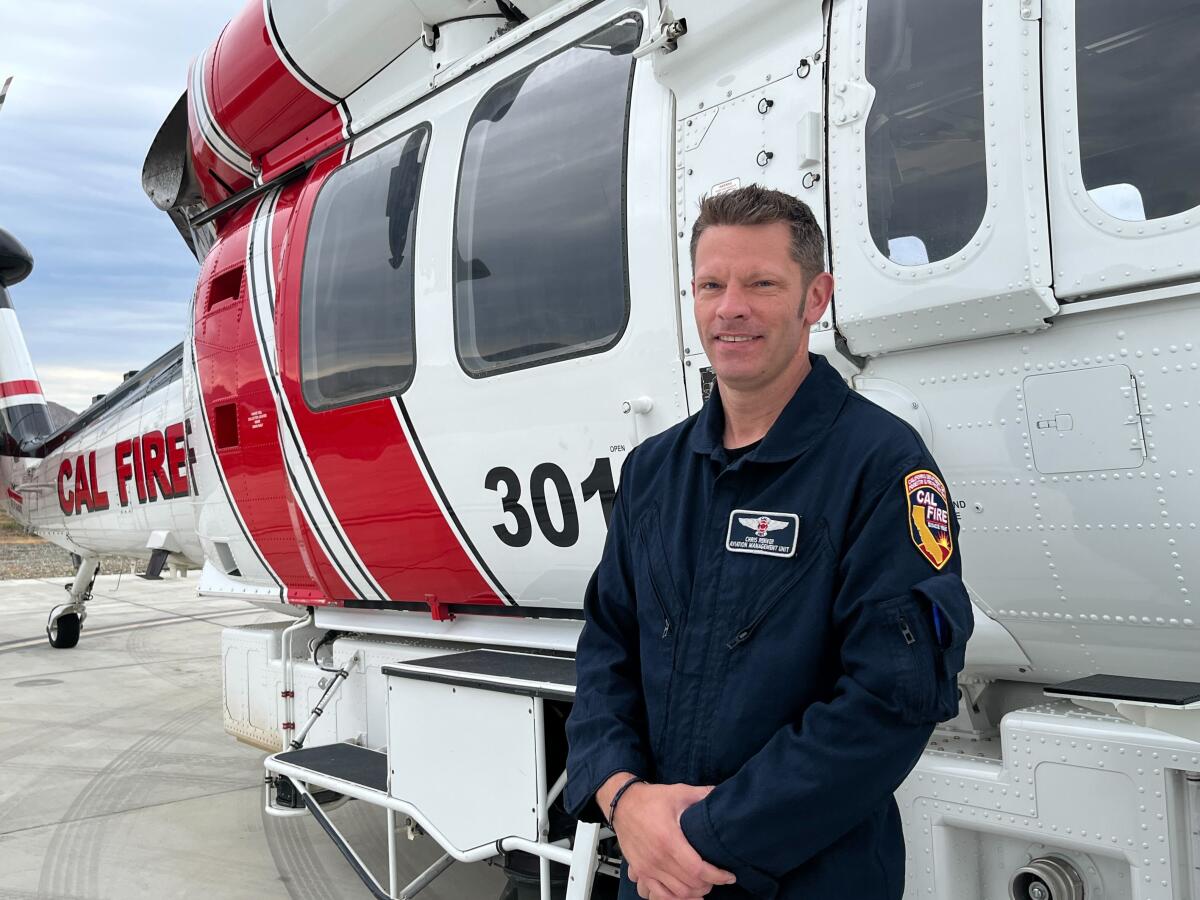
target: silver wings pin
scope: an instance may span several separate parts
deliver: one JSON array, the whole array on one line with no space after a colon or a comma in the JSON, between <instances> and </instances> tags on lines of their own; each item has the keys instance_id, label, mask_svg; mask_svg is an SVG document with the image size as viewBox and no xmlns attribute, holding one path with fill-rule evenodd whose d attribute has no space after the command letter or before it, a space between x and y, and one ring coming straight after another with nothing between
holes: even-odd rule
<instances>
[{"instance_id":1,"label":"silver wings pin","mask_svg":"<svg viewBox=\"0 0 1200 900\"><path fill-rule=\"evenodd\" d=\"M760 518L740 517L738 519L739 523L745 527L759 532L764 534L786 528L790 523L786 521L772 519L765 517Z\"/></svg>"}]
</instances>

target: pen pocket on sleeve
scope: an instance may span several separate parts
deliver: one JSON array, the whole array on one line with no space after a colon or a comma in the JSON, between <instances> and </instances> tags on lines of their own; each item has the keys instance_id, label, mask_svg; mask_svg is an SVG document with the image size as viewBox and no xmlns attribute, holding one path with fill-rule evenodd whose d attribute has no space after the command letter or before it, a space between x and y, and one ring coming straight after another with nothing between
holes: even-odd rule
<instances>
[{"instance_id":1,"label":"pen pocket on sleeve","mask_svg":"<svg viewBox=\"0 0 1200 900\"><path fill-rule=\"evenodd\" d=\"M935 598L925 595L917 585L909 594L882 602L875 609L875 638L884 644L885 658L891 661L891 685L885 672L879 680L880 695L894 703L904 721L910 724L936 723L952 718L957 714L959 701L957 675L962 665L962 649L966 638L958 632L957 617L943 613ZM934 615L939 617L942 635L939 640L934 624Z\"/></svg>"}]
</instances>

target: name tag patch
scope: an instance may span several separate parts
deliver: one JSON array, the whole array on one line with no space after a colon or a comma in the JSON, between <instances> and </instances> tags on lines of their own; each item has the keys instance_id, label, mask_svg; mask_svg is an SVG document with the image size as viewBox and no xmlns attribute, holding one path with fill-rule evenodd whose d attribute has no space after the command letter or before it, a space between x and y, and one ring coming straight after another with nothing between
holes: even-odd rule
<instances>
[{"instance_id":1,"label":"name tag patch","mask_svg":"<svg viewBox=\"0 0 1200 900\"><path fill-rule=\"evenodd\" d=\"M747 510L734 510L730 515L726 549L731 552L750 553L770 556L791 557L795 554L800 516L793 513L767 512Z\"/></svg>"}]
</instances>

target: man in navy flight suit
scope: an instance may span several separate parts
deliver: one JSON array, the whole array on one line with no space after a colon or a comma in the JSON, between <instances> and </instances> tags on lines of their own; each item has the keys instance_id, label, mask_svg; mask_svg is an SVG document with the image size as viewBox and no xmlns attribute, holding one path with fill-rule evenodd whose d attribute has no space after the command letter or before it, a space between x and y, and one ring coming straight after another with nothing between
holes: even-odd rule
<instances>
[{"instance_id":1,"label":"man in navy flight suit","mask_svg":"<svg viewBox=\"0 0 1200 900\"><path fill-rule=\"evenodd\" d=\"M569 720L567 807L576 816L603 815L614 827L626 862L619 897L682 900L704 896L866 900L899 900L903 892L905 852L894 791L918 759L935 723L956 715L957 680L973 621L957 552L958 529L944 480L921 438L904 422L852 392L824 358L808 353L810 327L825 315L834 281L824 270L824 238L808 206L792 196L752 185L704 200L692 233L693 293L697 326L717 384L700 413L638 446L624 466L603 557L586 593L586 622L577 648L577 698Z\"/></svg>"}]
</instances>

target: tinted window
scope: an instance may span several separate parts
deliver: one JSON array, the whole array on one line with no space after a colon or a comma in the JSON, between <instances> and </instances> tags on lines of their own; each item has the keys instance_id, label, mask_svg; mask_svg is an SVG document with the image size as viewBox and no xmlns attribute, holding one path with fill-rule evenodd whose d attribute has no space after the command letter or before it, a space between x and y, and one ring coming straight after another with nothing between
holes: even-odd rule
<instances>
[{"instance_id":1,"label":"tinted window","mask_svg":"<svg viewBox=\"0 0 1200 900\"><path fill-rule=\"evenodd\" d=\"M304 263L301 308L301 362L304 396L311 407L322 408L403 391L412 380L415 358L413 325L414 275L413 258L417 200L428 131L421 127L334 172L320 191L313 213Z\"/></svg>"},{"instance_id":2,"label":"tinted window","mask_svg":"<svg viewBox=\"0 0 1200 900\"><path fill-rule=\"evenodd\" d=\"M1135 3L1128 0L1090 0L1076 4L1076 41L1079 131L1082 179L1093 200L1113 217L1136 222L1173 215L1200 205L1200 79L1196 72L1196 47L1200 39L1200 5L1193 0L1157 0Z\"/></svg>"},{"instance_id":3,"label":"tinted window","mask_svg":"<svg viewBox=\"0 0 1200 900\"><path fill-rule=\"evenodd\" d=\"M878 249L899 265L920 265L948 258L967 245L982 221L987 201L982 70L982 3L977 0L925 0L903 3L892 0L873 0L868 7L866 76L877 91L865 128L868 217L871 235Z\"/></svg>"},{"instance_id":4,"label":"tinted window","mask_svg":"<svg viewBox=\"0 0 1200 900\"><path fill-rule=\"evenodd\" d=\"M634 50L640 36L640 20L628 18L535 66L494 86L482 97L469 122L462 166L456 219L455 314L457 349L467 373L482 375L602 350L616 341L625 324L627 309L624 234L624 158Z\"/></svg>"}]
</instances>

